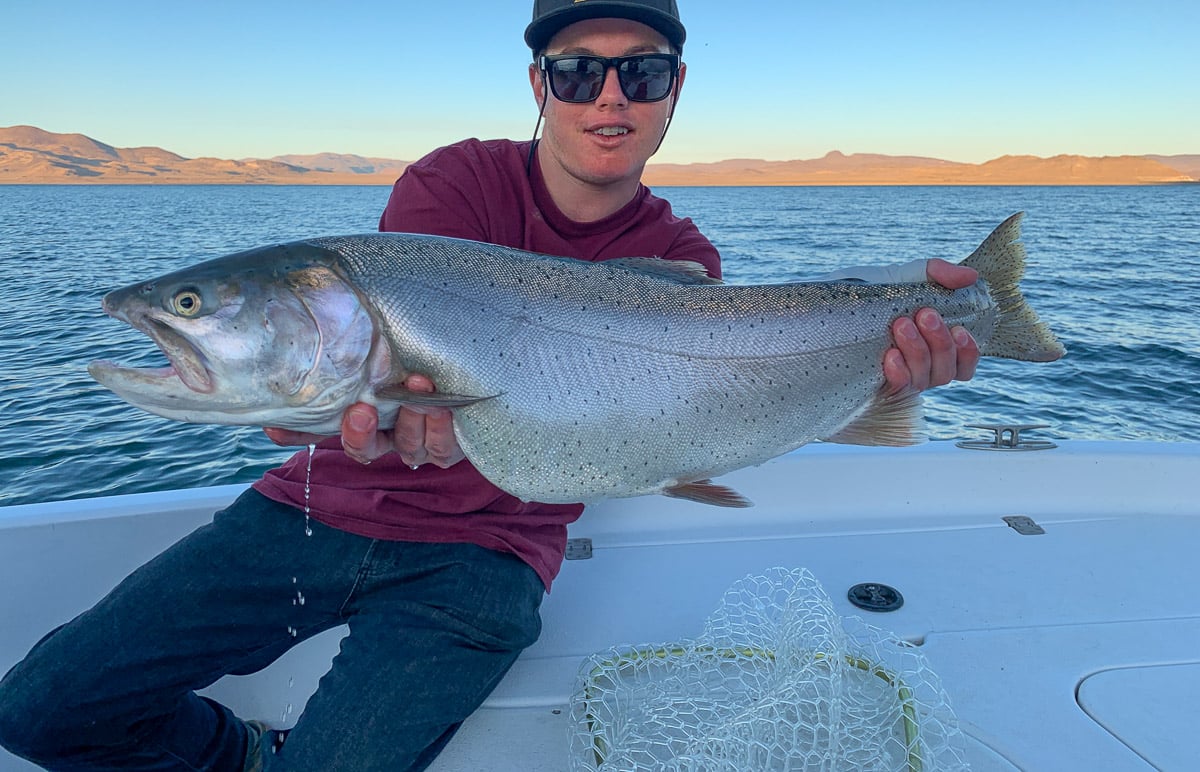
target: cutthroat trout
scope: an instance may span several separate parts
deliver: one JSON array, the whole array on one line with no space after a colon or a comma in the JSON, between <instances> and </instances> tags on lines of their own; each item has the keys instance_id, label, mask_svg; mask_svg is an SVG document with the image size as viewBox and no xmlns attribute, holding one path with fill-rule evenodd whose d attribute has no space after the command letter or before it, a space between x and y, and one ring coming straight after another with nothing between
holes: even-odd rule
<instances>
[{"instance_id":1,"label":"cutthroat trout","mask_svg":"<svg viewBox=\"0 0 1200 772\"><path fill-rule=\"evenodd\" d=\"M98 360L88 367L92 377L133 405L166 418L190 422L272 426L327 434L338 433L343 410L357 400L375 404L386 427L403 404L452 407L456 437L467 458L494 484L521 499L552 503L588 502L611 497L663 494L723 505L746 505L746 499L709 479L774 457L814 440L901 446L919 441L920 409L917 395L885 393L881 364L894 319L928 306L972 333L984 355L1036 361L1058 360L1065 350L1026 304L1017 286L1026 262L1017 215L1006 220L963 262L981 273L976 285L953 292L935 285L820 282L741 286L713 282L697 264L641 258L590 263L451 238L389 233L309 239L237 253L111 292L103 300L104 311L152 337L171 364L162 370L133 369ZM411 393L399 385L411 373L429 375L437 393Z\"/></svg>"}]
</instances>

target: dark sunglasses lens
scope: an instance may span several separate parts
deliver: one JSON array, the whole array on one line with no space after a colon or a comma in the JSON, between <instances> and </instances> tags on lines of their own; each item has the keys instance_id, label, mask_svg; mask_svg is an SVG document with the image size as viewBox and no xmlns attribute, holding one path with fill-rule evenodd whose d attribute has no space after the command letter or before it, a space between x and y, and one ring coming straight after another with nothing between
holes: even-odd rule
<instances>
[{"instance_id":1,"label":"dark sunglasses lens","mask_svg":"<svg viewBox=\"0 0 1200 772\"><path fill-rule=\"evenodd\" d=\"M660 100L666 97L670 91L673 79L673 66L670 60L659 58L638 57L628 59L622 62L618 70L621 87L626 97L633 101L647 102Z\"/></svg>"},{"instance_id":2,"label":"dark sunglasses lens","mask_svg":"<svg viewBox=\"0 0 1200 772\"><path fill-rule=\"evenodd\" d=\"M594 59L579 57L557 60L550 63L549 70L551 86L555 97L561 101L581 103L593 101L598 97L603 87L605 72L604 63Z\"/></svg>"},{"instance_id":3,"label":"dark sunglasses lens","mask_svg":"<svg viewBox=\"0 0 1200 772\"><path fill-rule=\"evenodd\" d=\"M674 80L676 61L673 57L661 56L635 56L610 59L588 56L574 56L547 61L551 89L555 97L563 102L586 103L596 100L603 89L608 65L617 67L618 78L623 94L632 101L645 102L659 101L669 95Z\"/></svg>"}]
</instances>

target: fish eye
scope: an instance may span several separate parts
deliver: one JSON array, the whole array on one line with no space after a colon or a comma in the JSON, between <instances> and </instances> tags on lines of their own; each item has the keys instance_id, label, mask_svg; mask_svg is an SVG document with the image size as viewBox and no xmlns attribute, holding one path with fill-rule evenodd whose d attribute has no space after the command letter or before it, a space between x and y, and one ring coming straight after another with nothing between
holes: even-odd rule
<instances>
[{"instance_id":1,"label":"fish eye","mask_svg":"<svg viewBox=\"0 0 1200 772\"><path fill-rule=\"evenodd\" d=\"M171 303L173 311L183 317L191 317L195 316L200 312L202 305L202 299L199 293L192 288L179 290L173 297Z\"/></svg>"}]
</instances>

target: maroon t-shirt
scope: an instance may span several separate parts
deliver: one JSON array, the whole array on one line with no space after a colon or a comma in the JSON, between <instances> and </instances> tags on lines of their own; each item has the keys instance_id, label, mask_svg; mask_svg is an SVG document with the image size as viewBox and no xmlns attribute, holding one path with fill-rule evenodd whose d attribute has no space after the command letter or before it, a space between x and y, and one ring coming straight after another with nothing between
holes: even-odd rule
<instances>
[{"instance_id":1,"label":"maroon t-shirt","mask_svg":"<svg viewBox=\"0 0 1200 772\"><path fill-rule=\"evenodd\" d=\"M560 212L551 199L536 161L527 176L525 165L529 144L500 140L484 142L472 139L439 149L407 168L396 184L380 221L380 230L451 236L590 261L627 257L654 257L699 261L713 276L720 276L719 254L688 218L675 218L668 204L641 185L632 202L614 214L594 223L575 223ZM560 567L566 543L567 525L580 516L583 506L523 502L492 485L466 460L444 470L428 463L413 471L392 453L365 466L347 457L337 437L320 442L312 462L309 507L312 518L329 526L370 538L445 543L469 543L514 554L529 564L549 588ZM303 509L308 454L305 449L252 486L271 499Z\"/></svg>"}]
</instances>

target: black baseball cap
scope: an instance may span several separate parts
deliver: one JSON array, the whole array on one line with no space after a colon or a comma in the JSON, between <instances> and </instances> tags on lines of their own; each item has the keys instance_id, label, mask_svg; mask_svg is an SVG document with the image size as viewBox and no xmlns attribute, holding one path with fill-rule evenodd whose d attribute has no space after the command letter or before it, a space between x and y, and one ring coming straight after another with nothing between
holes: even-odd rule
<instances>
[{"instance_id":1,"label":"black baseball cap","mask_svg":"<svg viewBox=\"0 0 1200 772\"><path fill-rule=\"evenodd\" d=\"M563 28L581 20L597 18L620 18L633 20L647 25L659 32L674 46L681 50L686 37L686 31L679 17L676 0L534 0L532 21L525 31L524 36L525 41L535 53L544 49L554 35Z\"/></svg>"}]
</instances>

